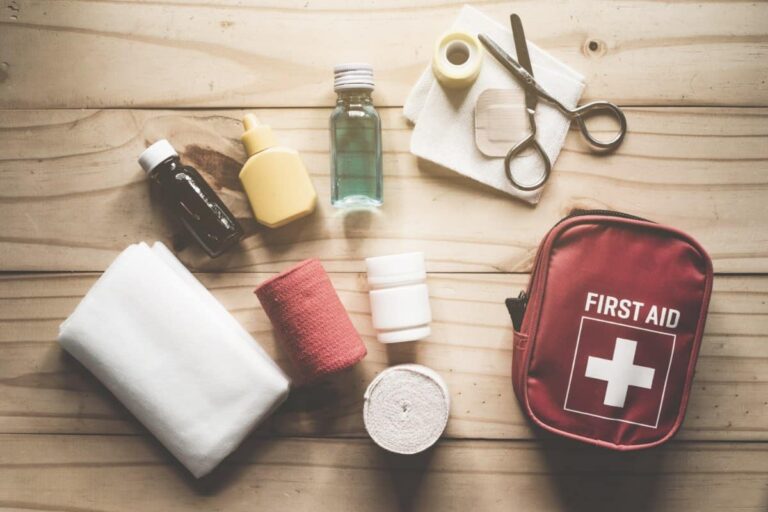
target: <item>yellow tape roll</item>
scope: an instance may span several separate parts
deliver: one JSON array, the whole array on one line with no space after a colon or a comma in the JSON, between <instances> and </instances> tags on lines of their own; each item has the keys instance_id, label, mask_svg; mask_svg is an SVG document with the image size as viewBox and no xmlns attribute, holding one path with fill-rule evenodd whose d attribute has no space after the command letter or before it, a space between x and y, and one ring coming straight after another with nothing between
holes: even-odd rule
<instances>
[{"instance_id":1,"label":"yellow tape roll","mask_svg":"<svg viewBox=\"0 0 768 512\"><path fill-rule=\"evenodd\" d=\"M437 79L444 87L457 89L469 87L475 80L480 72L482 61L482 48L478 38L466 32L450 32L445 34L438 40L432 64L433 73Z\"/></svg>"}]
</instances>

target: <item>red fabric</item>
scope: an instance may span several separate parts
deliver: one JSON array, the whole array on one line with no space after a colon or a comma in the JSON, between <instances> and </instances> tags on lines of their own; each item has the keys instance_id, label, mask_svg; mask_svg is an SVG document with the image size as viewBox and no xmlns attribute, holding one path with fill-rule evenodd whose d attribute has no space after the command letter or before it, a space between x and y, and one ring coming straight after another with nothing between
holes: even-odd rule
<instances>
[{"instance_id":1,"label":"red fabric","mask_svg":"<svg viewBox=\"0 0 768 512\"><path fill-rule=\"evenodd\" d=\"M712 267L708 255L694 240L679 231L650 222L598 215L572 217L553 228L541 244L528 292L529 301L520 331L514 333L513 385L520 403L534 422L551 432L606 447L623 450L654 446L668 440L680 427L688 399L712 287ZM600 371L615 360L619 345L631 350L629 362L649 380L618 388L625 390L624 402L609 403L609 382ZM605 308L609 295L615 307ZM631 372L617 371L616 375L626 377ZM614 303L624 299L623 308Z\"/></svg>"},{"instance_id":2,"label":"red fabric","mask_svg":"<svg viewBox=\"0 0 768 512\"><path fill-rule=\"evenodd\" d=\"M323 376L336 372L354 365L366 355L366 348L338 297L321 263L315 259L309 259L269 279L256 288L255 292L269 318L282 339L288 355L300 373L304 383L313 381Z\"/></svg>"}]
</instances>

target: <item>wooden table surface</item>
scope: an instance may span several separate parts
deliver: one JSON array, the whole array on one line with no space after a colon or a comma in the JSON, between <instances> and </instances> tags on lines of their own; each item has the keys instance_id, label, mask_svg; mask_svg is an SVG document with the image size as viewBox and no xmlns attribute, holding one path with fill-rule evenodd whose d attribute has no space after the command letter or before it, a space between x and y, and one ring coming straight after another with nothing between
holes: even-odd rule
<instances>
[{"instance_id":1,"label":"wooden table surface","mask_svg":"<svg viewBox=\"0 0 768 512\"><path fill-rule=\"evenodd\" d=\"M0 509L29 511L478 510L768 510L768 8L768 4L736 1L482 2L477 6L503 24L513 7L523 18L529 39L587 76L586 99L608 98L625 107L631 132L618 153L595 158L571 130L540 204L533 208L410 155L410 128L400 113L406 94L430 58L436 36L449 27L461 4L452 0L330 1L82 0L3 0L0 15L0 326ZM284 368L288 364L251 289L262 279L308 256L321 258L368 347L368 357L351 371L298 392L213 475L196 482L87 371L57 347L57 329L105 267L128 243L163 239ZM678 227L696 237L712 255L717 277L687 417L678 437L663 447L623 455L556 439L531 428L518 408L510 382L512 329L502 301L526 284L536 246L549 227L574 208L606 208L628 212ZM383 120L386 203L378 214L341 214L329 207L329 111L334 102L331 66L347 60L370 60L377 75L375 98ZM365 385L388 364L420 362L443 374L452 392L452 416L443 440L429 453L404 459L383 453L366 437L360 416ZM135 159L145 146L161 136L170 139L185 160L202 171L242 221L248 234L237 250L210 261L164 215ZM236 174L244 159L239 118L251 110L272 126L282 143L300 150L321 198L315 215L275 231L260 228L252 219ZM417 249L427 254L434 317L432 337L419 343L384 346L374 340L365 288L363 257Z\"/></svg>"}]
</instances>

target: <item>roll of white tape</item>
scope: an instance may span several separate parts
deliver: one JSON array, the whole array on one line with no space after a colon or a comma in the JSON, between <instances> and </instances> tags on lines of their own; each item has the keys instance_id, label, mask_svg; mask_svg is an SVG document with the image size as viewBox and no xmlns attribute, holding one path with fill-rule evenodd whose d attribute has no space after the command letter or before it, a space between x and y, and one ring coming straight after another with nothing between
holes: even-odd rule
<instances>
[{"instance_id":1,"label":"roll of white tape","mask_svg":"<svg viewBox=\"0 0 768 512\"><path fill-rule=\"evenodd\" d=\"M433 445L440 437L448 422L450 406L449 392L444 380L434 371L418 364L403 364L386 369L371 382L364 396L364 424L371 438L380 446L389 451L400 454L413 454L421 452Z\"/></svg>"},{"instance_id":2,"label":"roll of white tape","mask_svg":"<svg viewBox=\"0 0 768 512\"><path fill-rule=\"evenodd\" d=\"M438 41L433 59L432 67L434 75L443 86L456 89L469 87L475 80L480 72L482 61L482 48L478 38L466 32L449 32L441 37Z\"/></svg>"}]
</instances>

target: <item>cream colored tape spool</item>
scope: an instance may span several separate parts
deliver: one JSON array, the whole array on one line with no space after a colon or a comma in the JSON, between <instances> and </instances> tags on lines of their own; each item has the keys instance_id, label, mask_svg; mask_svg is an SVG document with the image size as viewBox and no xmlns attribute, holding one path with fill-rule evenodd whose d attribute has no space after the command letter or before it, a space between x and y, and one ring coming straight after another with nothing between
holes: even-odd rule
<instances>
[{"instance_id":1,"label":"cream colored tape spool","mask_svg":"<svg viewBox=\"0 0 768 512\"><path fill-rule=\"evenodd\" d=\"M432 65L433 72L438 81L444 86L450 88L466 88L473 84L480 72L482 61L482 50L479 40L474 36L465 32L451 32L442 36L438 41Z\"/></svg>"},{"instance_id":2,"label":"cream colored tape spool","mask_svg":"<svg viewBox=\"0 0 768 512\"><path fill-rule=\"evenodd\" d=\"M421 452L433 445L440 437L448 422L450 406L449 391L443 379L434 371L424 366L413 364L405 364L388 368L376 377L369 386L364 397L364 423L367 431L376 444L389 451L400 454L413 454Z\"/></svg>"}]
</instances>

